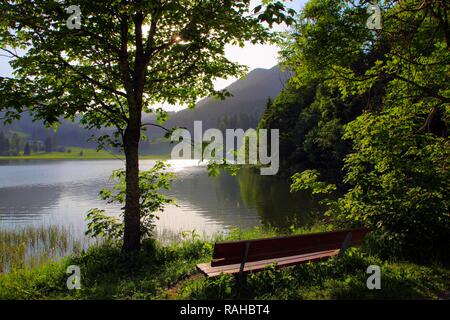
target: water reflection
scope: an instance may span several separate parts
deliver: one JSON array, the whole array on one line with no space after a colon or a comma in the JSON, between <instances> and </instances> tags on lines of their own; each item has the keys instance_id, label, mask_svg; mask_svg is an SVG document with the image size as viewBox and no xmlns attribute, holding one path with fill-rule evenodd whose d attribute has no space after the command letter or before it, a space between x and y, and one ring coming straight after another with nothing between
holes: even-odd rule
<instances>
[{"instance_id":1,"label":"water reflection","mask_svg":"<svg viewBox=\"0 0 450 320\"><path fill-rule=\"evenodd\" d=\"M167 230L173 233L194 229L201 234L208 235L234 227L246 228L260 225L276 227L288 227L293 224L300 225L310 222L319 205L307 194L290 194L288 184L273 177L262 176L249 170L242 170L235 178L226 172L217 177L208 177L206 168L195 161L170 161L177 178L170 193L176 200L177 206L169 206L160 218L157 224L160 232ZM121 209L117 206L108 206L97 198L98 190L112 183L108 179L112 170L123 167L123 162L116 160L97 160L95 161L16 161L0 162L0 228L9 228L16 225L45 224L49 225L58 224L74 227L81 236L85 229L85 214L91 207L106 208L110 214L118 215ZM153 160L141 161L141 169L149 168L155 164Z\"/></svg>"},{"instance_id":2,"label":"water reflection","mask_svg":"<svg viewBox=\"0 0 450 320\"><path fill-rule=\"evenodd\" d=\"M250 208L254 207L258 215L262 225L277 228L287 228L293 225L298 226L305 225L313 222L315 218L323 209L318 203L318 199L313 197L310 193L304 192L290 193L290 187L287 181L268 176L262 176L257 174L250 170L242 170L237 177L237 181L240 186L236 189L240 191L240 196L245 206Z\"/></svg>"}]
</instances>

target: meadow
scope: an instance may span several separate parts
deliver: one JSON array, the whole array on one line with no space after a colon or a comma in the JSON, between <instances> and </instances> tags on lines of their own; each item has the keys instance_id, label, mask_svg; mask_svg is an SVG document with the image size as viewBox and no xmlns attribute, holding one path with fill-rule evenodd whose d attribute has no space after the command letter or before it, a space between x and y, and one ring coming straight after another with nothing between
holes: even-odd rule
<instances>
[{"instance_id":1,"label":"meadow","mask_svg":"<svg viewBox=\"0 0 450 320\"><path fill-rule=\"evenodd\" d=\"M71 147L66 149L71 151L69 152L51 152L47 153L43 152L39 153L33 153L27 156L23 155L23 151L19 156L0 156L0 160L65 160L93 160L97 159L101 160L106 159L119 159L123 160L125 158L124 156L115 154L105 150L101 150L73 147ZM168 159L170 155L141 155L139 159Z\"/></svg>"},{"instance_id":2,"label":"meadow","mask_svg":"<svg viewBox=\"0 0 450 320\"><path fill-rule=\"evenodd\" d=\"M370 249L370 237L361 248L351 248L341 259L332 259L319 263L312 263L279 270L271 266L262 272L250 275L246 288L239 288L231 275L211 279L205 278L196 271L195 264L211 260L214 241L248 239L273 236L279 234L276 230L259 228L246 230L236 229L225 235L221 234L210 240L203 240L193 232L180 234L178 240L167 244L151 239L144 240L142 249L139 254L131 255L123 254L118 243L108 242L92 245L89 249L76 251L62 259L56 260L50 258L32 266L17 263L11 271L0 275L0 299L234 299L238 298L253 299L449 299L450 268L437 263L422 265L400 260L382 259ZM368 290L366 286L366 267L374 264L380 266L382 271L382 290ZM56 238L65 239L55 229L52 236L46 237L44 230L39 230L35 233L28 231L15 236L3 234L2 239L24 239L29 235L33 238L46 239L49 249ZM69 265L78 265L81 270L81 290L69 290L66 286L67 275L66 270ZM290 230L290 234L299 234L316 231L329 230L329 226Z\"/></svg>"}]
</instances>

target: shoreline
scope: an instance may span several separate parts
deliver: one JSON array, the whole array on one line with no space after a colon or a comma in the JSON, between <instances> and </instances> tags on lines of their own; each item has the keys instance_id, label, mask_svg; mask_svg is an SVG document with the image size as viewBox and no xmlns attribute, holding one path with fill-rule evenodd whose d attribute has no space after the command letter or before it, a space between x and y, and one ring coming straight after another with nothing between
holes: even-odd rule
<instances>
[{"instance_id":1,"label":"shoreline","mask_svg":"<svg viewBox=\"0 0 450 320\"><path fill-rule=\"evenodd\" d=\"M94 156L59 156L55 155L55 156L46 155L44 156L0 156L0 161L17 160L125 160L125 156ZM145 155L139 157L139 160L167 160L171 159L169 155Z\"/></svg>"}]
</instances>

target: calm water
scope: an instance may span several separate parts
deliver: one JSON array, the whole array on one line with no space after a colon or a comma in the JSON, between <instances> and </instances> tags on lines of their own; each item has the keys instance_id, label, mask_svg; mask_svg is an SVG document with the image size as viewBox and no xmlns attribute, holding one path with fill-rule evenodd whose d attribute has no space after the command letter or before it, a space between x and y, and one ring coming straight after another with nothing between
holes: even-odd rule
<instances>
[{"instance_id":1,"label":"calm water","mask_svg":"<svg viewBox=\"0 0 450 320\"><path fill-rule=\"evenodd\" d=\"M169 162L177 178L170 193L176 200L177 206L168 206L157 223L158 234L179 234L180 232L193 230L205 236L228 230L234 227L246 228L258 226L286 227L305 224L311 221L313 211L319 208L308 194L290 194L288 184L273 177L264 177L247 170L239 173L236 178L224 172L218 177L208 177L206 167L198 165L196 161L175 160ZM103 187L111 185L109 178L112 170L123 167L124 163L119 160L100 160L86 161L29 160L25 161L0 161L0 229L13 228L31 225L61 225L70 227L77 234L82 236L86 228L85 218L87 211L92 208L105 208L110 215L118 215L120 211L119 207L108 205L98 199L98 191ZM154 160L143 160L140 169L150 168L154 165Z\"/></svg>"}]
</instances>

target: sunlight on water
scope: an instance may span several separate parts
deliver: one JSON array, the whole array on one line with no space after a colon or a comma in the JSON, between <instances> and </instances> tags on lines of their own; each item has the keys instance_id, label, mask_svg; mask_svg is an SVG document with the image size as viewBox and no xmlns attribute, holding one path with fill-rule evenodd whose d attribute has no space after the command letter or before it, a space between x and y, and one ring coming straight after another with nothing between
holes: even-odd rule
<instances>
[{"instance_id":1,"label":"sunlight on water","mask_svg":"<svg viewBox=\"0 0 450 320\"><path fill-rule=\"evenodd\" d=\"M293 195L288 192L288 185L270 177L263 177L244 170L236 178L225 172L218 177L208 177L205 163L200 164L198 160L168 160L172 170L177 176L169 193L175 200L177 205L167 206L165 211L159 215L156 233L160 235L168 235L172 238L182 232L195 230L200 235L209 236L235 227L246 228L262 225L276 227L287 227L293 224L305 224L309 219L309 213L317 206L308 195ZM29 226L55 226L70 227L75 237L82 239L86 230L85 214L92 208L106 209L109 215L120 216L120 206L107 204L98 198L98 192L102 187L112 186L109 176L113 170L123 168L125 162L118 160L53 161L29 160L27 161L0 161L0 230L12 229ZM144 160L139 163L142 170L150 169L156 160Z\"/></svg>"}]
</instances>

